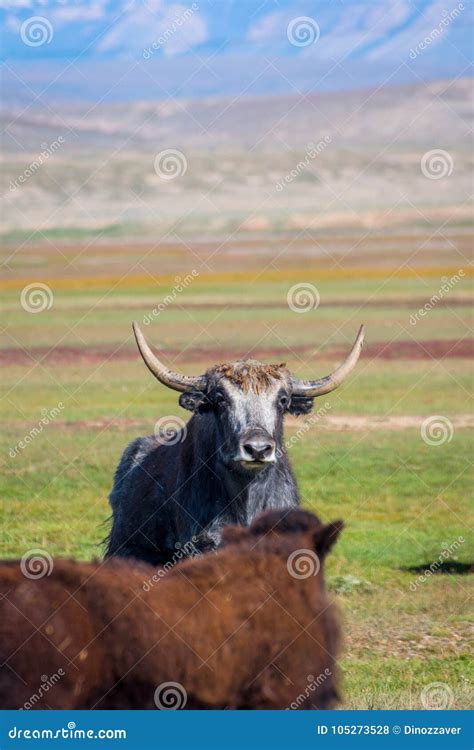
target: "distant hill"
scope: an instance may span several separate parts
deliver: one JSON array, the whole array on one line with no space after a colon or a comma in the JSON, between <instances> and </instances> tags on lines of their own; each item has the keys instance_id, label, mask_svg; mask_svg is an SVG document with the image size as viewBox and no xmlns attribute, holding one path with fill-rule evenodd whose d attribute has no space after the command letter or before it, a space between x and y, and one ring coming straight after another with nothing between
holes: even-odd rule
<instances>
[{"instance_id":1,"label":"distant hill","mask_svg":"<svg viewBox=\"0 0 474 750\"><path fill-rule=\"evenodd\" d=\"M278 231L315 227L374 226L397 223L414 225L440 221L464 223L468 220L473 160L470 136L473 117L472 79L459 80L314 96L288 96L187 100L177 103L152 102L65 106L59 109L3 110L1 115L5 129L3 167L5 181L0 229L4 239L26 238L39 230L34 239L49 237L153 237L157 232L210 233ZM168 161L161 151L173 151Z\"/></svg>"},{"instance_id":2,"label":"distant hill","mask_svg":"<svg viewBox=\"0 0 474 750\"><path fill-rule=\"evenodd\" d=\"M110 104L56 105L52 108L31 107L25 110L22 106L0 110L2 129L6 129L3 146L8 151L38 148L62 135L66 141L66 148L116 148L171 147L214 149L218 147L253 146L263 148L297 147L330 134L346 145L387 143L396 138L402 142L430 144L467 142L474 112L472 78L451 81L445 80L422 84L303 96L265 96L255 97L191 99L178 101L145 101Z\"/></svg>"}]
</instances>

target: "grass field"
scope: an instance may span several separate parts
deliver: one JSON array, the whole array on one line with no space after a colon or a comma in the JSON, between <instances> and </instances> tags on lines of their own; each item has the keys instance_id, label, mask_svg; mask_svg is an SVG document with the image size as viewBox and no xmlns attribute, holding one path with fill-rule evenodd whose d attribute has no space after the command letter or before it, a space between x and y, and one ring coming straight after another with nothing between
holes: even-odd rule
<instances>
[{"instance_id":1,"label":"grass field","mask_svg":"<svg viewBox=\"0 0 474 750\"><path fill-rule=\"evenodd\" d=\"M3 251L10 260L2 294L5 326L2 348L2 490L3 556L20 556L32 548L86 560L100 555L108 528L108 495L115 466L129 440L152 431L157 418L167 415L189 416L178 406L176 396L153 381L135 350L129 321L151 319L145 335L164 348L167 361L190 373L237 355L257 356L266 361L285 361L299 376L325 374L344 356L362 321L367 325L367 347L355 373L343 388L319 401L324 413L317 420L289 419L286 436L294 436L290 452L305 504L326 520L342 517L347 526L328 567L329 584L342 610L344 625L344 706L348 708L420 708L429 703L433 683L442 682L442 695L455 708L466 708L472 698L469 641L472 625L469 522L472 517L472 281L469 272L469 234L457 227L434 238L429 233L379 234L380 253L372 237L306 237L305 243L280 237L275 242L245 238L215 250L219 243L178 244L161 249L129 245L83 246L9 246ZM296 283L316 286L320 305L302 314L289 308L286 295ZM26 285L39 282L48 285L51 307L35 314L21 305L20 296ZM464 273L418 320L412 318L460 268ZM422 436L422 423L437 415L442 418L442 431ZM199 273L183 291L172 291L194 267ZM155 315L152 310L169 295L173 298ZM419 578L433 562L438 573ZM313 257L308 248L320 249Z\"/></svg>"}]
</instances>

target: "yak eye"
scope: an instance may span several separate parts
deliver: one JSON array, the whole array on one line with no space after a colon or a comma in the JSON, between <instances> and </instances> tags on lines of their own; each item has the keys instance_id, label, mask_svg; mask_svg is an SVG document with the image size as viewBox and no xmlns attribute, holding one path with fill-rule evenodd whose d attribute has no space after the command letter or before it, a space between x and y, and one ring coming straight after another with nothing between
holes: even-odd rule
<instances>
[{"instance_id":1,"label":"yak eye","mask_svg":"<svg viewBox=\"0 0 474 750\"><path fill-rule=\"evenodd\" d=\"M289 402L289 398L286 394L279 396L279 405L281 408L285 408L288 406Z\"/></svg>"}]
</instances>

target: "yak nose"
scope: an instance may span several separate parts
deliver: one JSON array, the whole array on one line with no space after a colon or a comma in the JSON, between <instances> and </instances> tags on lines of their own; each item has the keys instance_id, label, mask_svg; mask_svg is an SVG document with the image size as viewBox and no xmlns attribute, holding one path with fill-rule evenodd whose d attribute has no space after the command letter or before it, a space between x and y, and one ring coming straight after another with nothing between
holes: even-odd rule
<instances>
[{"instance_id":1,"label":"yak nose","mask_svg":"<svg viewBox=\"0 0 474 750\"><path fill-rule=\"evenodd\" d=\"M266 433L261 431L252 431L244 436L241 441L242 454L245 461L271 462L275 462L275 449L276 445L274 440Z\"/></svg>"}]
</instances>

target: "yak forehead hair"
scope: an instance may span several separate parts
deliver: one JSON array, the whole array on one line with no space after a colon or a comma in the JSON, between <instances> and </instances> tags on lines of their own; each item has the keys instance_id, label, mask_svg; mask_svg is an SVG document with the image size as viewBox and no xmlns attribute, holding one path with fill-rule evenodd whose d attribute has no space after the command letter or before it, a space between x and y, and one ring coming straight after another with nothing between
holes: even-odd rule
<instances>
[{"instance_id":1,"label":"yak forehead hair","mask_svg":"<svg viewBox=\"0 0 474 750\"><path fill-rule=\"evenodd\" d=\"M244 360L229 364L222 364L212 367L208 372L208 376L213 379L225 378L245 392L251 389L257 394L268 388L272 383L272 381L278 381L287 382L289 377L288 371L286 368L286 363L274 364L263 364L255 360Z\"/></svg>"}]
</instances>

